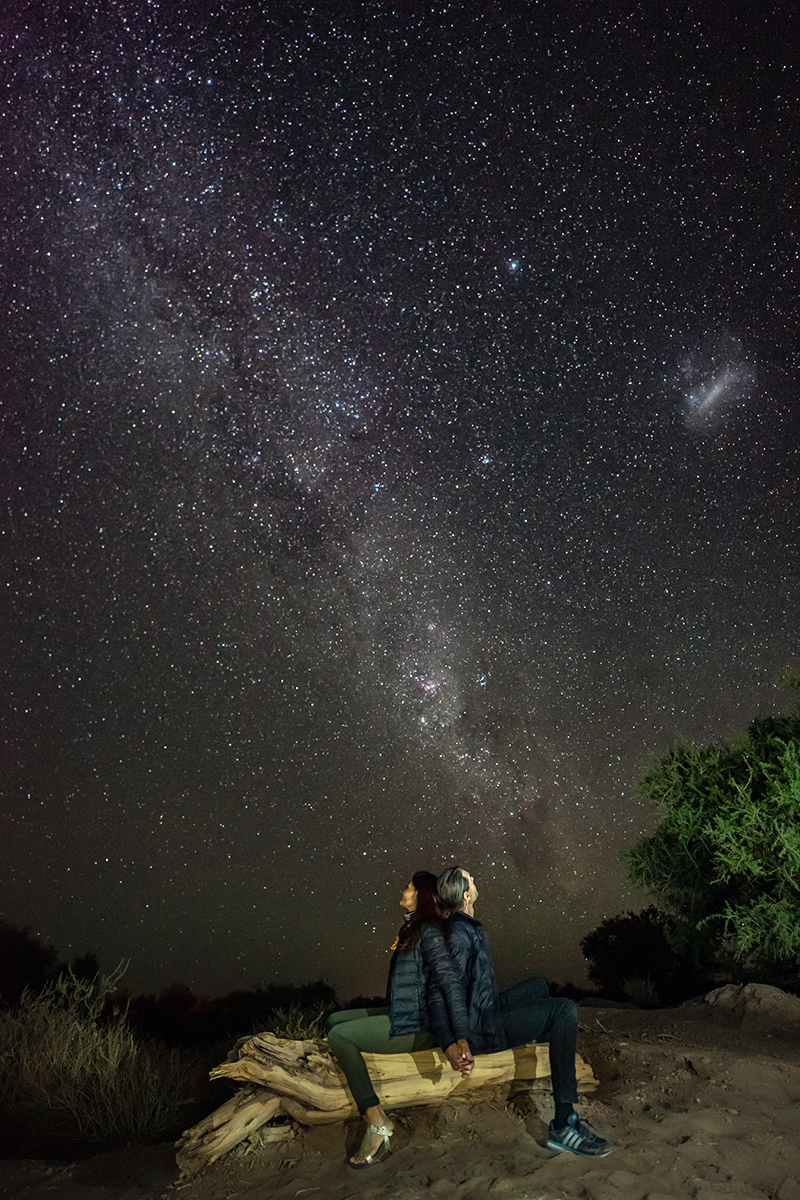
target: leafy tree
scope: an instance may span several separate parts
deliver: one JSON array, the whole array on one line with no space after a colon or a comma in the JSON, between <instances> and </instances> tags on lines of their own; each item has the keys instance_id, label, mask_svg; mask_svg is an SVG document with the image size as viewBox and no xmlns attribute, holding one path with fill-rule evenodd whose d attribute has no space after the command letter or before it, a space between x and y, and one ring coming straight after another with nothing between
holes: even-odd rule
<instances>
[{"instance_id":1,"label":"leafy tree","mask_svg":"<svg viewBox=\"0 0 800 1200\"><path fill-rule=\"evenodd\" d=\"M660 907L675 919L670 939L677 949L691 953L697 961L711 956L720 964L738 965L754 976L794 978L800 966L800 712L785 716L756 719L743 737L732 743L702 747L679 743L645 774L640 790L657 805L661 813L654 833L623 852L632 882L654 894ZM783 681L800 691L800 677Z\"/></svg>"}]
</instances>

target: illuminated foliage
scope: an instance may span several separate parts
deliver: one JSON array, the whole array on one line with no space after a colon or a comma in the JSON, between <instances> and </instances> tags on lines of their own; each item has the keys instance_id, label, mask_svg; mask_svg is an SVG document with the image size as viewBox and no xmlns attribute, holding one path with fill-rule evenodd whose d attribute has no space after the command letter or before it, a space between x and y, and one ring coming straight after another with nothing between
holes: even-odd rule
<instances>
[{"instance_id":1,"label":"illuminated foliage","mask_svg":"<svg viewBox=\"0 0 800 1200\"><path fill-rule=\"evenodd\" d=\"M640 789L661 810L655 832L624 852L631 880L655 896L661 909L675 917L674 944L678 947L763 967L772 964L791 968L800 964L800 709L787 716L754 720L745 736L732 743L702 747L690 744L675 745L643 778ZM797 678L785 680L786 685L798 690Z\"/></svg>"}]
</instances>

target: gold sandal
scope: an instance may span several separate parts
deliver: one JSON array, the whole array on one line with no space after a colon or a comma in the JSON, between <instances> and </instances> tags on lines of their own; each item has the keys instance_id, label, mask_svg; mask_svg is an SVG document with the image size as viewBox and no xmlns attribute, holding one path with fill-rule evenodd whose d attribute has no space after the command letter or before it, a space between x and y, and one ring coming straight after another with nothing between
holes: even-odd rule
<instances>
[{"instance_id":1,"label":"gold sandal","mask_svg":"<svg viewBox=\"0 0 800 1200\"><path fill-rule=\"evenodd\" d=\"M362 1154L367 1141L372 1135L378 1134L383 1138L383 1142L373 1154L363 1154L364 1162L353 1162L348 1158L348 1165L355 1169L362 1169L379 1161L392 1150L388 1142L394 1131L385 1125L379 1127L369 1125L358 1153Z\"/></svg>"}]
</instances>

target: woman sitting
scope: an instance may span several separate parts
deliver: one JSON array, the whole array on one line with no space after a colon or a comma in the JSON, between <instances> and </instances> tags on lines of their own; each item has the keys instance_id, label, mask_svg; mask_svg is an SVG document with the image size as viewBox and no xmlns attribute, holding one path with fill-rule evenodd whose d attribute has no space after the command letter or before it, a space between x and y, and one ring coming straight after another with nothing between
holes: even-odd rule
<instances>
[{"instance_id":1,"label":"woman sitting","mask_svg":"<svg viewBox=\"0 0 800 1200\"><path fill-rule=\"evenodd\" d=\"M348 1160L351 1167L362 1168L371 1164L388 1151L394 1125L389 1120L372 1086L362 1052L381 1054L411 1053L436 1047L437 1041L429 1029L425 997L427 978L432 977L447 999L454 1033L468 1030L468 1018L461 985L446 946L449 931L437 895L437 878L431 872L421 871L416 873L402 895L401 904L408 912L395 944L389 972L386 1007L345 1010L332 1014L327 1023L329 1045L343 1072L359 1111L367 1118L368 1128L359 1151ZM454 1070L464 1070L460 1064L472 1061L466 1041L458 1039L446 1051Z\"/></svg>"}]
</instances>

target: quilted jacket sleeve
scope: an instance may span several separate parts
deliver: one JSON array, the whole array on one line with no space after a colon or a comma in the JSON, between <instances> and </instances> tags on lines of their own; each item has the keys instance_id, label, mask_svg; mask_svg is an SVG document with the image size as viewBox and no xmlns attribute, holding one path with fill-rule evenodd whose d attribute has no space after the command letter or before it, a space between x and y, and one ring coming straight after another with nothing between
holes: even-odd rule
<instances>
[{"instance_id":1,"label":"quilted jacket sleeve","mask_svg":"<svg viewBox=\"0 0 800 1200\"><path fill-rule=\"evenodd\" d=\"M452 956L453 944L447 945L441 933L431 925L425 925L422 931L420 943L427 973L426 997L430 1028L443 1050L459 1039L470 1040L470 1025L462 978Z\"/></svg>"}]
</instances>

